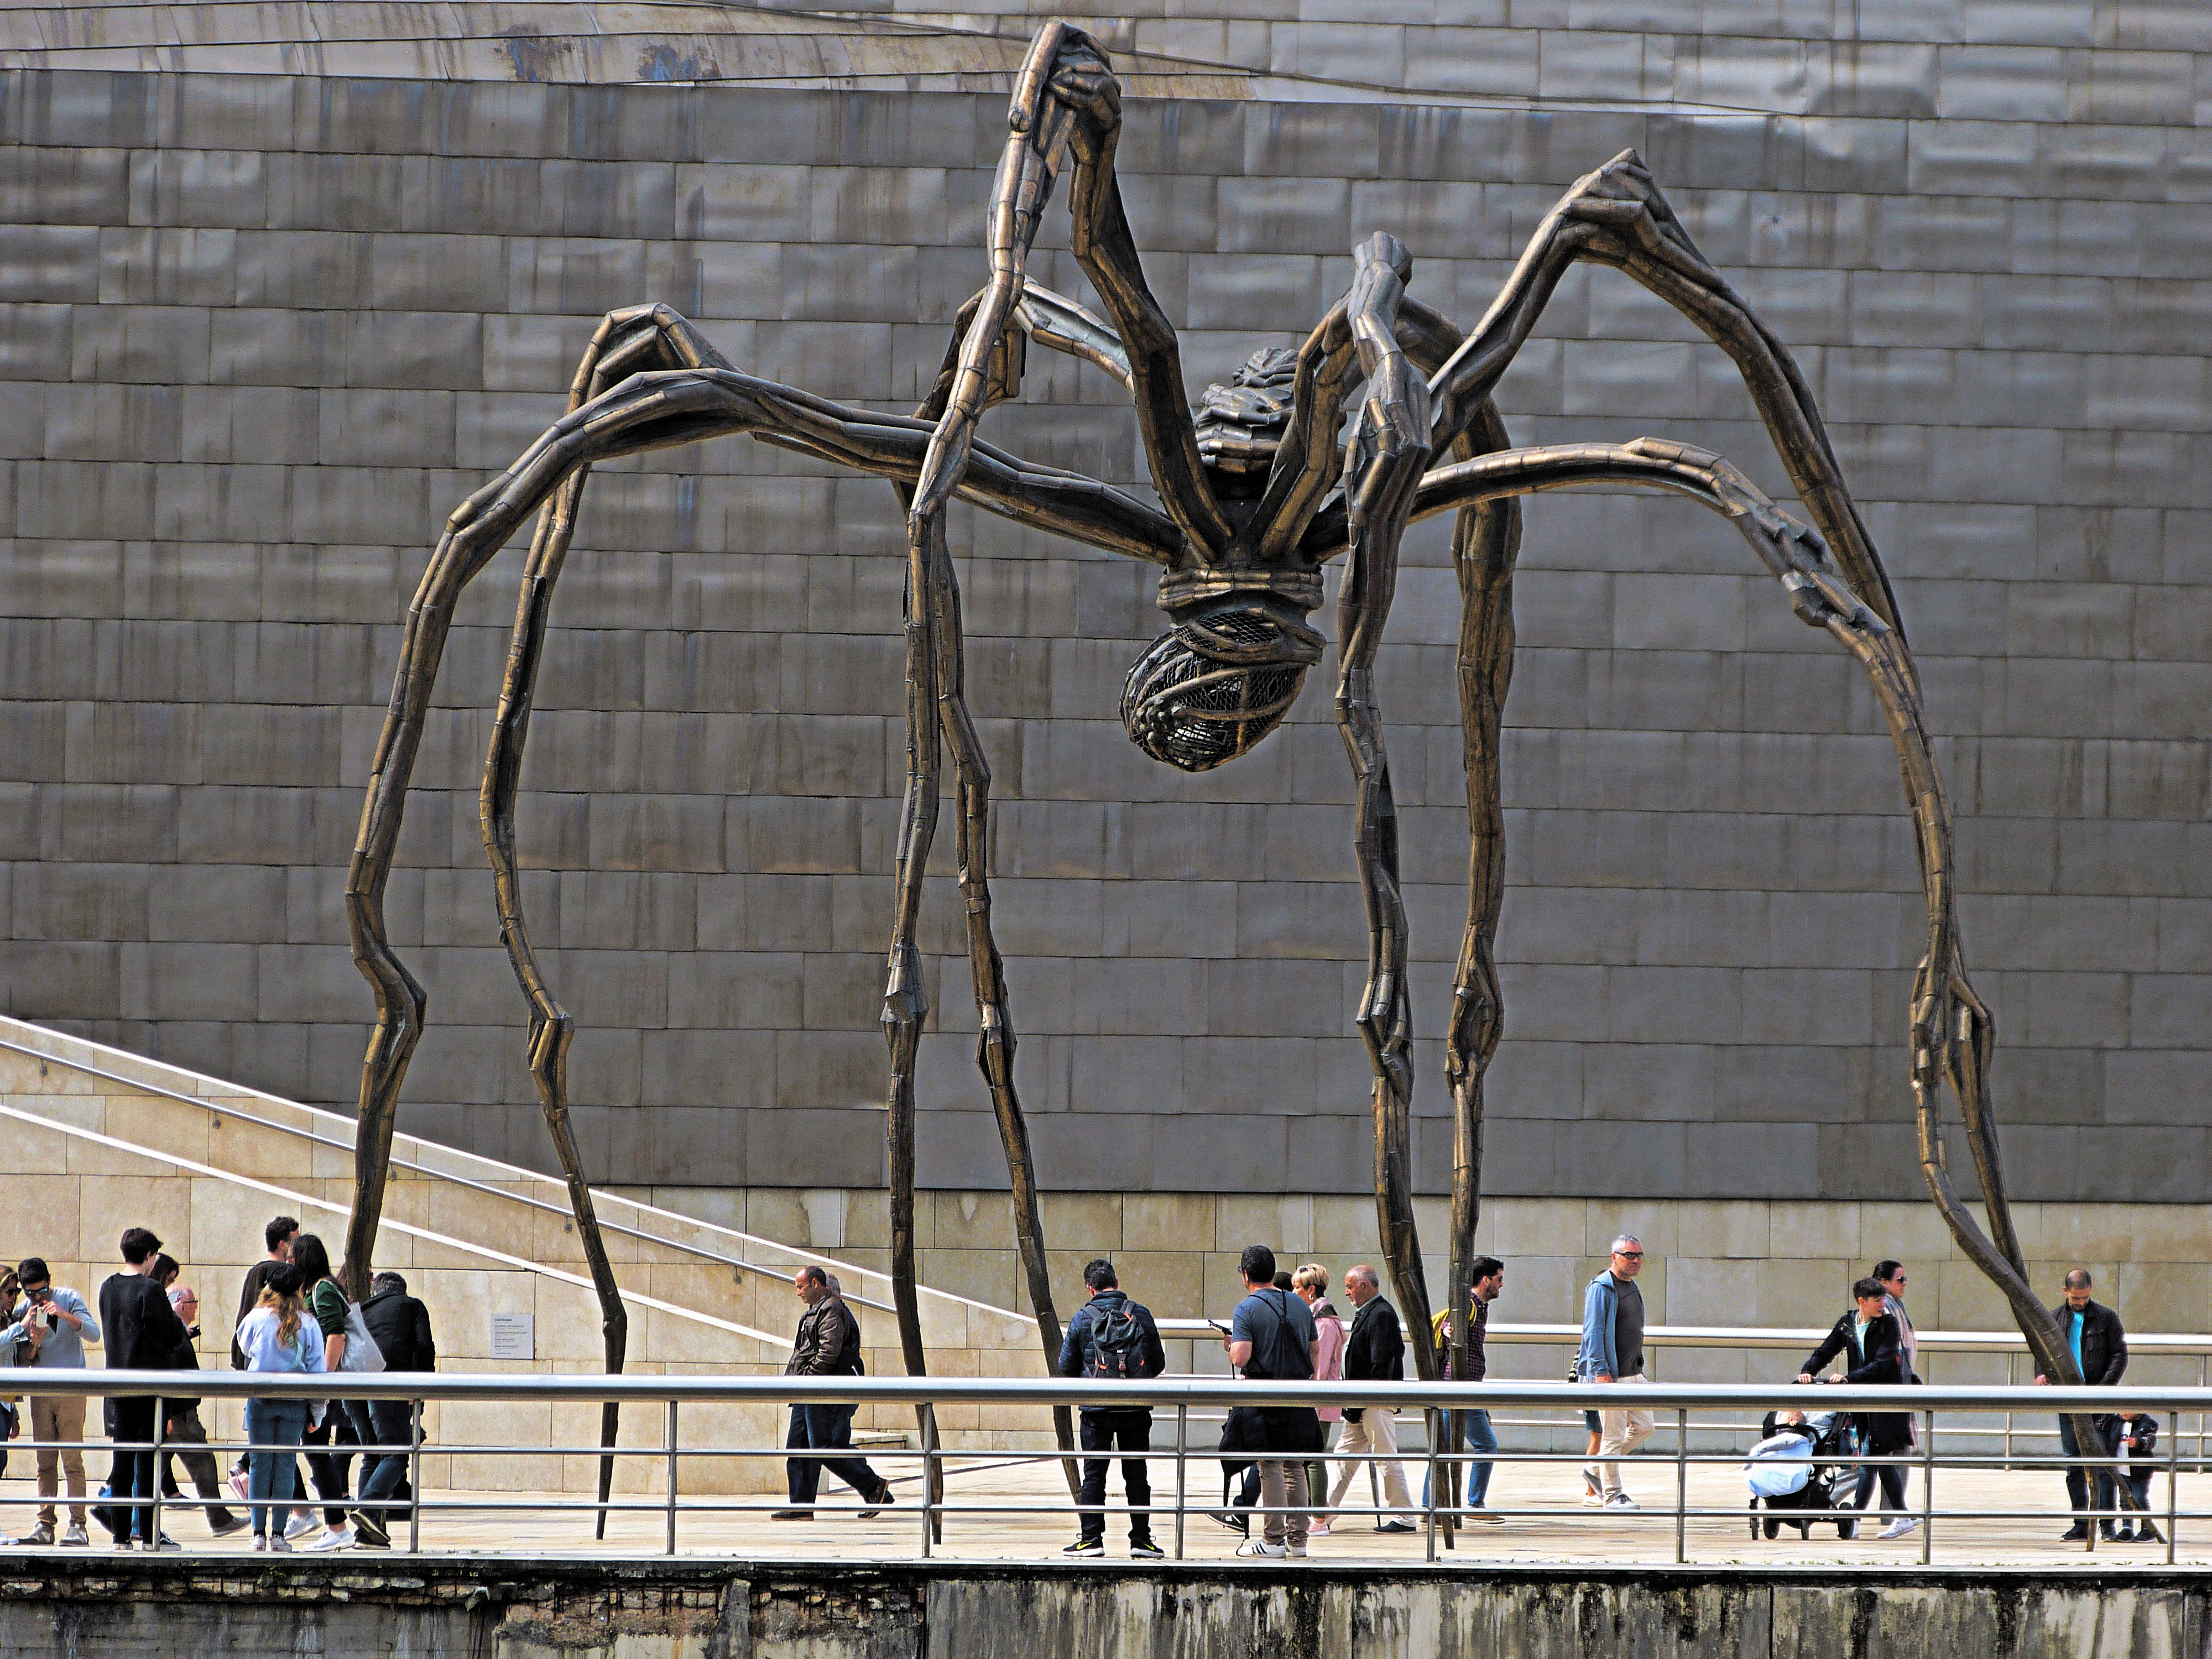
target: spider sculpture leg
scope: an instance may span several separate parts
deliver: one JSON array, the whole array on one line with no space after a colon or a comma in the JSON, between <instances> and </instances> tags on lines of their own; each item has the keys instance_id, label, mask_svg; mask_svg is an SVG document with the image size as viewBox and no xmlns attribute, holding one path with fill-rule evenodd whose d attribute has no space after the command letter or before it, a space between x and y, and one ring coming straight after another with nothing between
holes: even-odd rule
<instances>
[{"instance_id":1,"label":"spider sculpture leg","mask_svg":"<svg viewBox=\"0 0 2212 1659\"><path fill-rule=\"evenodd\" d=\"M512 806L550 598L573 526L582 470L599 460L742 432L908 484L918 475L932 429L926 422L852 408L724 368L700 367L636 373L565 415L508 470L455 509L411 603L391 706L378 744L346 893L356 962L376 992L379 1017L364 1064L354 1207L347 1231L349 1272L365 1277L370 1267L399 1089L422 1030L426 997L389 944L382 900L404 817L406 796L454 606L462 590L534 511L553 502L532 549L484 792L487 841L502 889L502 926L532 1009L532 1073L557 1102L566 1098L559 1063L568 1029L531 954L515 884ZM1031 466L988 445L975 445L958 493L988 510L1131 556L1164 563L1181 537L1163 514L1080 475ZM579 377L586 390L604 381L616 352L645 362L657 352L696 350L696 333L672 313L643 308L610 318L597 363Z\"/></svg>"},{"instance_id":2,"label":"spider sculpture leg","mask_svg":"<svg viewBox=\"0 0 2212 1659\"><path fill-rule=\"evenodd\" d=\"M1229 523L1203 482L1173 331L1146 285L1111 168L1119 129L1119 89L1103 54L1083 32L1052 23L1038 33L1018 82L990 222L992 283L962 311L955 351L921 413L936 422L921 476L906 498L908 510L909 779L902 827L900 900L884 1019L892 1057L893 1135L912 1136L913 1059L925 1010L913 944L922 866L935 820L936 735L918 730L931 719L923 690L933 693L954 758L962 816L959 864L980 1026L978 1060L988 1080L1008 1162L1020 1254L1048 1367L1057 1362L1060 1342L1028 1135L1013 1079L1014 1034L1007 1012L1002 967L992 936L986 867L989 773L961 690L957 588L944 540L944 505L967 473L981 414L1012 392L1021 370L1015 325L1100 363L1130 385L1164 508L1186 538L1217 548L1228 541ZM1074 252L1114 315L1111 330L1046 292L1027 296L1026 259L1057 173L1071 149L1076 156ZM894 1261L911 1250L899 1218L911 1218L911 1151L894 1152ZM1055 1432L1064 1452L1074 1447L1071 1416L1055 1409ZM1073 1461L1062 1460L1072 1488L1079 1482Z\"/></svg>"},{"instance_id":3,"label":"spider sculpture leg","mask_svg":"<svg viewBox=\"0 0 2212 1659\"><path fill-rule=\"evenodd\" d=\"M566 1064L574 1024L550 990L528 937L516 852L514 814L532 708L555 590L565 562L589 468L586 464L570 473L541 511L521 584L514 629L480 791L480 823L493 874L501 937L529 1010L528 1066L568 1190L580 1240L601 1308L605 1370L613 1375L624 1369L629 1322L570 1124ZM571 386L570 414L635 371L730 367L691 323L657 303L609 313L587 345ZM596 1536L604 1537L614 1461L610 1455L600 1461ZM617 1443L619 1408L615 1401L602 1403L601 1444L608 1449Z\"/></svg>"},{"instance_id":4,"label":"spider sculpture leg","mask_svg":"<svg viewBox=\"0 0 2212 1659\"><path fill-rule=\"evenodd\" d=\"M1689 317L1735 361L1791 480L1853 594L1893 632L1903 632L1895 601L1877 551L1841 474L1810 390L1784 345L1753 314L1696 247L1638 157L1630 150L1579 181L1540 226L1507 284L1475 331L1436 377L1438 441L1459 429L1506 368L1569 263L1584 258L1619 268ZM1923 842L1931 892L1928 940L1913 998L1914 1091L1930 1194L1960 1247L2003 1292L2033 1349L2063 1376L2071 1357L2031 1289L2006 1188L1997 1131L1989 1094L1986 1059L1993 1040L1989 1013L1966 983L1956 922L1950 848ZM1956 1098L1984 1197L1986 1234L1960 1198L1940 1160L1939 1096L1948 1080ZM1917 696L1917 671L1907 655L1894 667Z\"/></svg>"},{"instance_id":5,"label":"spider sculpture leg","mask_svg":"<svg viewBox=\"0 0 2212 1659\"><path fill-rule=\"evenodd\" d=\"M1993 1020L1967 981L1955 911L1954 819L1923 708L1917 677L1905 638L1840 573L1818 534L1787 518L1726 460L1686 446L1641 439L1626 447L1589 445L1489 455L1432 471L1423 482L1414 516L1507 495L1595 483L1626 483L1680 490L1730 517L1782 585L1800 619L1832 635L1863 667L1885 715L1899 763L1916 832L1930 945L1917 975L1912 1014L1912 1083L1923 1173L1970 1259L2003 1289L2012 1266L1965 1213L1946 1171L1937 1109L1942 1082L1949 1082L1980 1160L1999 1156L1987 1075L1995 1038ZM2014 1302L2014 1311L2042 1373L2071 1382L2080 1375L2054 1322L2029 1297L2033 1319ZM2075 1419L2088 1455L2105 1443L2092 1419Z\"/></svg>"},{"instance_id":6,"label":"spider sculpture leg","mask_svg":"<svg viewBox=\"0 0 2212 1659\"><path fill-rule=\"evenodd\" d=\"M1503 897L1503 836L1498 732L1512 660L1511 575L1519 545L1519 503L1510 496L1479 501L1460 509L1453 551L1463 594L1459 665L1471 842L1468 919L1461 951L1448 1042L1448 1072L1455 1107L1449 1306L1462 1299L1469 1284L1479 1210L1483 1074L1501 1034L1503 1007L1492 950ZM1325 495L1338 482L1341 451L1332 441L1357 350L1351 308L1364 291L1358 285L1309 337L1299 352L1291 418L1277 452L1256 521L1264 526L1262 556L1273 560L1300 550ZM1376 1192L1381 1232L1400 1301L1409 1308L1429 1306L1410 1196L1409 1125L1391 1109L1377 1114ZM1388 322L1407 361L1431 376L1458 349L1463 336L1446 318L1401 294ZM1503 422L1486 396L1473 404L1471 417L1449 441L1460 460L1510 446ZM1454 1374L1465 1375L1467 1336L1454 1323ZM1379 918L1370 911L1370 943L1384 937ZM1379 985L1370 975L1363 1006L1372 1006ZM1397 1059L1410 1082L1411 1051L1401 1049ZM1433 1368L1433 1355L1418 1353L1424 1376Z\"/></svg>"}]
</instances>

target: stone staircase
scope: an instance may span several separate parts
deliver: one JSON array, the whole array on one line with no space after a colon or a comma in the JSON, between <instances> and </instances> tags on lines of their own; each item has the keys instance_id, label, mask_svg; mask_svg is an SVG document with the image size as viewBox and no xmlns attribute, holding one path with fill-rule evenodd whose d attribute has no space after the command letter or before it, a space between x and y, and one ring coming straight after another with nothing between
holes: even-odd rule
<instances>
[{"instance_id":1,"label":"stone staircase","mask_svg":"<svg viewBox=\"0 0 2212 1659\"><path fill-rule=\"evenodd\" d=\"M45 1255L59 1282L91 1292L116 1261L115 1240L127 1225L151 1226L204 1298L203 1364L224 1365L237 1283L263 1252L262 1227L271 1214L292 1213L339 1254L351 1191L352 1120L21 1021L0 1018L0 1256ZM577 1372L602 1366L598 1310L561 1182L417 1137L397 1134L375 1266L399 1272L432 1310L442 1370ZM753 1375L780 1370L796 1310L787 1279L809 1261L834 1272L861 1316L870 1374L902 1374L887 1278L882 1272L656 1207L613 1192L594 1193L604 1235L630 1316L630 1371ZM444 1450L425 1474L441 1484L471 1488L586 1490L592 1480L591 1455L553 1450L595 1442L596 1408L526 1404L432 1407L428 1437ZM1034 1322L1019 1312L924 1288L920 1306L933 1370L947 1375L1036 1375L1042 1368ZM1047 1426L954 1407L939 1413L946 1445L978 1449L1035 1444L1048 1438ZM781 1443L781 1426L769 1412L701 1407L688 1437L756 1446ZM458 1449L470 1443L547 1446L544 1455L493 1459ZM738 1490L767 1486L769 1468L728 1462ZM624 1464L626 1488L646 1490L653 1474L647 1459ZM632 1412L623 1433L645 1446L658 1428ZM869 1427L887 1434L912 1425L906 1413L887 1411Z\"/></svg>"}]
</instances>

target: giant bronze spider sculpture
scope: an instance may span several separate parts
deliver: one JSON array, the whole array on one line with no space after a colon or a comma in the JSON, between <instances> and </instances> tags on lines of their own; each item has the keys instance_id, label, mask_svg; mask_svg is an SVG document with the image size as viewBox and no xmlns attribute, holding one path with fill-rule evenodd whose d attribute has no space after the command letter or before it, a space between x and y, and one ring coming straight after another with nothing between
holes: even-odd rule
<instances>
[{"instance_id":1,"label":"giant bronze spider sculpture","mask_svg":"<svg viewBox=\"0 0 2212 1659\"><path fill-rule=\"evenodd\" d=\"M2046 1374L2071 1378L2072 1355L2033 1294L2007 1201L1989 1082L1994 1022L1967 982L1955 913L1952 825L1893 593L1792 357L1704 258L1632 150L1578 180L1539 226L1503 290L1468 335L1407 295L1411 258L1386 234L1360 244L1352 287L1296 351L1264 351L1189 411L1175 332L1147 286L1115 175L1121 92L1103 50L1080 29L1054 22L1038 33L1017 84L989 217L990 283L962 308L936 385L912 419L875 414L743 374L663 305L608 314L582 357L566 416L453 514L415 597L347 884L353 949L380 1011L363 1073L349 1272L367 1279L400 1085L422 1026L426 997L388 944L381 903L434 678L458 595L534 511L538 514L480 797L503 938L530 1009L528 1058L603 1306L608 1369L622 1367L627 1322L568 1125L565 1060L573 1026L538 968L524 920L512 813L552 600L592 463L738 433L889 478L906 507L907 775L885 992L894 1297L907 1369L924 1370L914 1270L915 1058L927 1011L915 933L947 747L957 803L957 864L981 1033L977 1049L1008 1159L1018 1248L1048 1362L1060 1344L986 870L990 771L963 697L961 611L944 515L956 495L987 510L1158 566L1166 629L1131 669L1121 710L1131 738L1156 759L1194 772L1240 757L1280 723L1325 642L1307 619L1322 599L1322 566L1343 555L1334 709L1358 788L1352 842L1369 920L1368 978L1357 1022L1373 1061L1376 1190L1383 1246L1401 1308L1416 1331L1431 1320L1409 1181L1412 1033L1395 807L1373 666L1393 600L1400 538L1412 520L1455 509L1454 558L1464 607L1457 654L1471 842L1469 906L1447 1030L1455 1146L1448 1307L1466 1304L1479 1194L1486 1075L1504 1012L1492 951L1504 884L1498 734L1513 657L1512 586L1522 494L1587 484L1668 489L1710 506L1741 532L1800 620L1830 635L1865 668L1887 720L1916 826L1928 926L1908 1021L1921 1159L1931 1194L1966 1253L2002 1287ZM1512 448L1490 394L1575 260L1618 268L1687 315L1733 359L1815 529L1788 518L1724 459L1674 442ZM1030 344L1085 358L1129 389L1159 506L1084 477L1030 464L978 438L983 412L1018 394ZM1026 280L1027 257L1057 179L1072 159L1073 252L1104 305L1104 319ZM1946 1173L1939 1108L1945 1082L1956 1097L1990 1223L1984 1233ZM1413 1344L1425 1377L1436 1357Z\"/></svg>"}]
</instances>

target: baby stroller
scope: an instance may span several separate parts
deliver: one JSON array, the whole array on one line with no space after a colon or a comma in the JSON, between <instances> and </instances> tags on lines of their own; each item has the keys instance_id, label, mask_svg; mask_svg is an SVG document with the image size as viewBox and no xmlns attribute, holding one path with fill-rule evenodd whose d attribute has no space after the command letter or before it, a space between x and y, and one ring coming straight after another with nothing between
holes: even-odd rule
<instances>
[{"instance_id":1,"label":"baby stroller","mask_svg":"<svg viewBox=\"0 0 2212 1659\"><path fill-rule=\"evenodd\" d=\"M1801 1425L1781 1423L1771 1411L1762 1423L1762 1439L1752 1449L1745 1471L1750 1492L1748 1525L1753 1537L1776 1538L1783 1524L1795 1524L1807 1540L1816 1520L1833 1518L1840 1539L1856 1536L1856 1516L1845 1511L1846 1492L1856 1481L1856 1466L1831 1462L1861 1455L1861 1438L1850 1415L1841 1412L1808 1414Z\"/></svg>"}]
</instances>

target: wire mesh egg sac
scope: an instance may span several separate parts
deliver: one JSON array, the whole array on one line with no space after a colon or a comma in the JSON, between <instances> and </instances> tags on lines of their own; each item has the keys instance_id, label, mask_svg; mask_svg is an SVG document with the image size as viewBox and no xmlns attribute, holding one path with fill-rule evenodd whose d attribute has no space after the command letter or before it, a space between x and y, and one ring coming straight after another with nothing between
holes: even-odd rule
<instances>
[{"instance_id":1,"label":"wire mesh egg sac","mask_svg":"<svg viewBox=\"0 0 2212 1659\"><path fill-rule=\"evenodd\" d=\"M1261 614L1244 613L1212 617L1204 630L1180 623L1155 640L1131 668L1121 703L1121 718L1133 740L1152 757L1188 773L1207 770L1246 754L1279 724L1295 701L1311 657L1307 648ZM1217 654L1221 645L1231 647L1237 660ZM1199 639L1215 649L1198 648Z\"/></svg>"}]
</instances>

